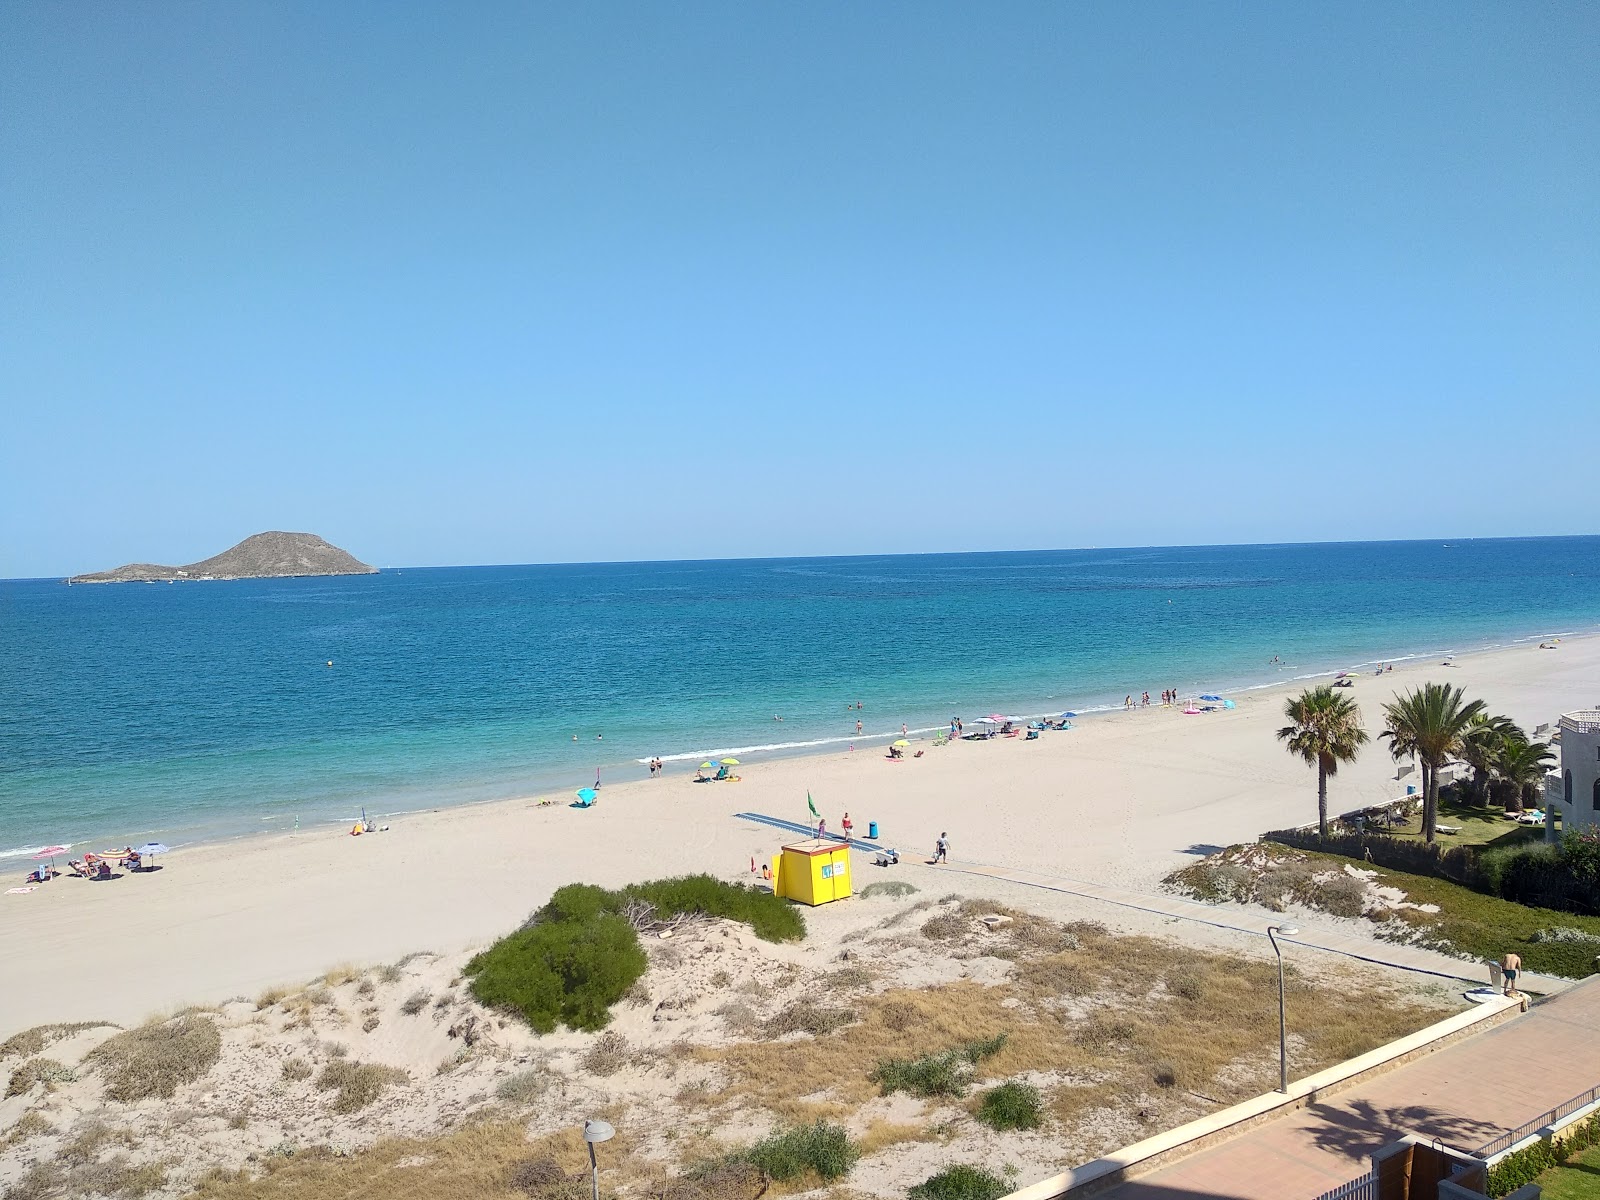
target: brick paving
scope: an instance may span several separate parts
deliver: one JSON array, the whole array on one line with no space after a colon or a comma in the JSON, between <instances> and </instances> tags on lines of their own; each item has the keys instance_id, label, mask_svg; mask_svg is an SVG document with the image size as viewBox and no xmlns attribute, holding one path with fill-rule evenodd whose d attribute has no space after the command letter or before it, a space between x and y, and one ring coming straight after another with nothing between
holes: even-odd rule
<instances>
[{"instance_id":1,"label":"brick paving","mask_svg":"<svg viewBox=\"0 0 1600 1200\"><path fill-rule=\"evenodd\" d=\"M1366 1172L1370 1153L1408 1133L1470 1152L1505 1131L1533 1119L1600 1082L1600 977L1594 977L1536 1005L1531 1012L1452 1044L1319 1102L1264 1124L1167 1167L1098 1194L1104 1200L1310 1200Z\"/></svg>"}]
</instances>

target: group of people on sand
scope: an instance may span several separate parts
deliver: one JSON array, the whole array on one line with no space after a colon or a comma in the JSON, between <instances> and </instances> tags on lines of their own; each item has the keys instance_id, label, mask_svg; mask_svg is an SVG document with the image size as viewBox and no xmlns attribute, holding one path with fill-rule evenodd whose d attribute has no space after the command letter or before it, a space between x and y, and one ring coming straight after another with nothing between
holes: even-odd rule
<instances>
[{"instance_id":1,"label":"group of people on sand","mask_svg":"<svg viewBox=\"0 0 1600 1200\"><path fill-rule=\"evenodd\" d=\"M1137 707L1148 707L1152 705L1151 694L1147 691L1143 691L1137 701L1131 693L1125 697L1124 706L1125 710L1130 710ZM1165 689L1161 692L1160 705L1167 706L1177 703L1177 689Z\"/></svg>"},{"instance_id":2,"label":"group of people on sand","mask_svg":"<svg viewBox=\"0 0 1600 1200\"><path fill-rule=\"evenodd\" d=\"M142 855L130 845L119 851L109 851L102 854L86 852L81 859L68 860L68 873L73 877L95 880L107 880L114 877L112 863L117 862L133 873L145 870ZM55 868L53 860L34 869L28 876L24 883L32 884L45 883L63 874Z\"/></svg>"},{"instance_id":3,"label":"group of people on sand","mask_svg":"<svg viewBox=\"0 0 1600 1200\"><path fill-rule=\"evenodd\" d=\"M660 757L658 756L651 759L648 766L649 774L653 777L659 777L663 772L664 768L664 764Z\"/></svg>"}]
</instances>

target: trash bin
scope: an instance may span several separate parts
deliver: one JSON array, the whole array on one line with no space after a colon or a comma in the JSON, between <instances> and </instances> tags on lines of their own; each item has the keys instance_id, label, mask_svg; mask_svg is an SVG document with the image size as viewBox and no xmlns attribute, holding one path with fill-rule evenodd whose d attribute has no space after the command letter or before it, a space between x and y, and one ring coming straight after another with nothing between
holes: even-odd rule
<instances>
[{"instance_id":1,"label":"trash bin","mask_svg":"<svg viewBox=\"0 0 1600 1200\"><path fill-rule=\"evenodd\" d=\"M869 821L868 835L870 839L877 839L879 836L879 829L877 821Z\"/></svg>"}]
</instances>

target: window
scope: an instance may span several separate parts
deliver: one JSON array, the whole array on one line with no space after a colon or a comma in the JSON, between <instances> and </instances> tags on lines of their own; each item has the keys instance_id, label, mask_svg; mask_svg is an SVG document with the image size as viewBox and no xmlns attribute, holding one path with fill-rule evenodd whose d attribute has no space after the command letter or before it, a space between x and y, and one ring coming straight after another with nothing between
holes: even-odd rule
<instances>
[{"instance_id":1,"label":"window","mask_svg":"<svg viewBox=\"0 0 1600 1200\"><path fill-rule=\"evenodd\" d=\"M1600 811L1600 778L1597 778L1592 788L1593 798L1593 807L1596 811Z\"/></svg>"},{"instance_id":2,"label":"window","mask_svg":"<svg viewBox=\"0 0 1600 1200\"><path fill-rule=\"evenodd\" d=\"M1564 784L1564 793L1563 798L1564 802L1570 804L1573 798L1573 789L1572 774L1570 769L1564 772L1563 782Z\"/></svg>"}]
</instances>

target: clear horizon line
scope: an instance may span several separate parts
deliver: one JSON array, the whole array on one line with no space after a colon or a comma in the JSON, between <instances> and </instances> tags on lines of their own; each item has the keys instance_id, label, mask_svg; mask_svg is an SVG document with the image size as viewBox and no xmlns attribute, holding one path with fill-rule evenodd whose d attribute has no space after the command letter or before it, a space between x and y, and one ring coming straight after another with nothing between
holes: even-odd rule
<instances>
[{"instance_id":1,"label":"clear horizon line","mask_svg":"<svg viewBox=\"0 0 1600 1200\"><path fill-rule=\"evenodd\" d=\"M1229 549L1353 545L1394 545L1438 542L1442 544L1479 541L1578 540L1600 536L1595 533L1572 534L1466 535L1401 538L1332 538L1297 541L1227 542L1182 542L1133 545L1094 545L1047 547L1018 547L975 550L893 551L842 554L734 555L693 558L636 559L561 559L539 562L457 563L415 563L379 565L377 571L430 570L564 566L636 566L703 563L814 561L838 561L880 558L1053 553L1179 549ZM46 582L63 581L74 576L55 574L40 576L0 577L0 583ZM232 582L237 580L195 580L185 582ZM333 578L337 575L300 576L300 578ZM294 578L265 576L249 578Z\"/></svg>"}]
</instances>

